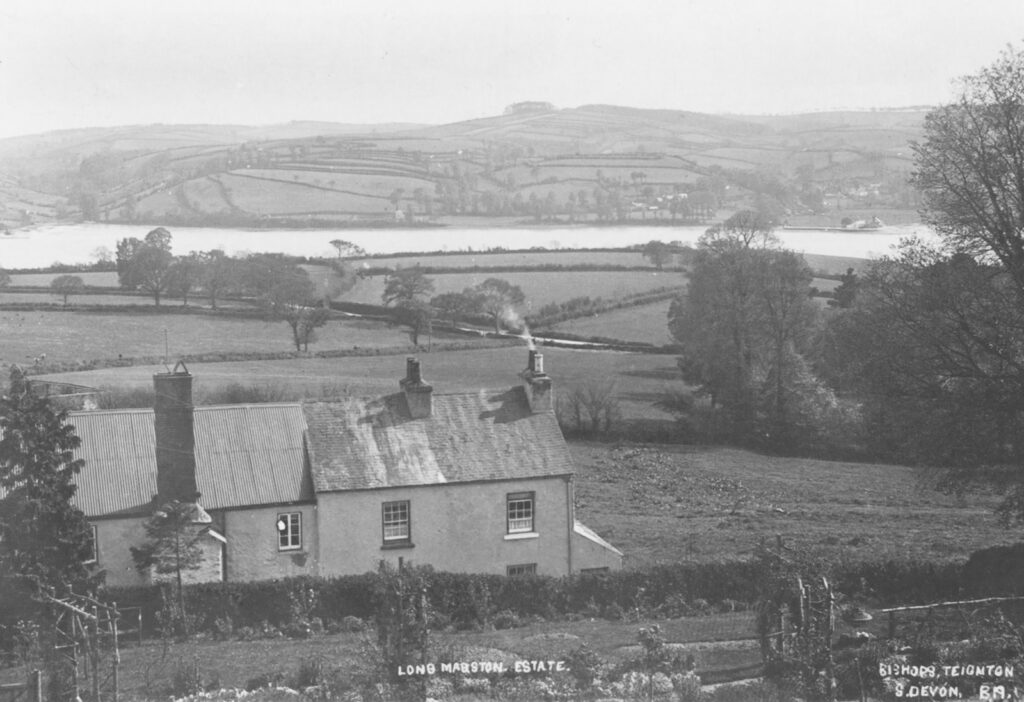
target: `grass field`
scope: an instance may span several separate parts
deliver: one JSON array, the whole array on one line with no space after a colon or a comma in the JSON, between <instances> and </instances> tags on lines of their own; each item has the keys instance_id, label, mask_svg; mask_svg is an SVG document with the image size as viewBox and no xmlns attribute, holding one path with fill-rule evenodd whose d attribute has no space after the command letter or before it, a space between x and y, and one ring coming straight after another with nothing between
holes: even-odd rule
<instances>
[{"instance_id":1,"label":"grass field","mask_svg":"<svg viewBox=\"0 0 1024 702\"><path fill-rule=\"evenodd\" d=\"M564 266L583 265L634 266L651 266L650 262L642 256L641 251L529 251L514 253L464 253L445 255L422 255L377 257L357 260L353 263L358 267L374 266L405 267L418 265L440 267L471 267L475 266L490 267L557 265Z\"/></svg>"},{"instance_id":2,"label":"grass field","mask_svg":"<svg viewBox=\"0 0 1024 702\"><path fill-rule=\"evenodd\" d=\"M668 313L672 300L665 300L651 304L627 307L569 320L533 332L540 334L546 329L588 337L603 337L626 341L631 341L663 345L675 343L668 329ZM811 284L822 292L834 290L840 283L834 280L815 278ZM827 299L816 298L824 309L827 305Z\"/></svg>"},{"instance_id":3,"label":"grass field","mask_svg":"<svg viewBox=\"0 0 1024 702\"><path fill-rule=\"evenodd\" d=\"M206 392L233 383L261 385L272 388L300 389L315 393L325 386L346 387L352 395L374 395L397 391L399 378L405 374L404 353L325 359L304 359L190 364L198 392ZM684 389L673 356L567 350L544 347L545 368L553 377L557 392L593 381L614 383L626 419L649 419L656 422L671 423L672 415L654 405L667 391ZM424 375L438 393L496 389L520 384L518 373L525 368L527 354L525 346L519 346L419 353ZM163 367L136 366L47 375L43 378L94 386L151 387L153 374ZM285 324L269 330L287 341ZM159 336L161 347L156 353L162 353L162 330ZM396 337L400 342L404 338L396 331ZM329 348L325 341L320 347Z\"/></svg>"},{"instance_id":4,"label":"grass field","mask_svg":"<svg viewBox=\"0 0 1024 702\"><path fill-rule=\"evenodd\" d=\"M465 288L478 284L491 277L501 278L521 287L526 297L526 303L520 311L527 315L550 303L564 302L572 298L584 296L612 299L665 287L683 285L685 281L683 274L676 272L628 272L600 271L596 272L513 272L490 274L484 272L476 273L438 274L429 277L434 281L434 295L450 292L460 292ZM354 288L341 297L342 301L375 304L381 304L381 298L384 288L384 276L375 276L361 279Z\"/></svg>"},{"instance_id":5,"label":"grass field","mask_svg":"<svg viewBox=\"0 0 1024 702\"><path fill-rule=\"evenodd\" d=\"M1018 541L1018 535L999 524L992 510L996 499L991 496L969 496L963 503L929 488L929 475L908 467L766 456L738 449L677 446L611 447L605 444L573 443L572 449L577 469L577 517L625 552L626 567L686 561L705 562L750 556L760 541L781 536L786 544L811 548L834 560L862 560L922 558L937 561L965 558L975 549Z\"/></svg>"},{"instance_id":6,"label":"grass field","mask_svg":"<svg viewBox=\"0 0 1024 702\"><path fill-rule=\"evenodd\" d=\"M626 341L644 342L659 345L670 344L674 342L668 330L668 311L672 300L666 300L652 304L629 307L570 320L553 325L550 329L561 332L585 336L601 336ZM546 329L534 330L539 335Z\"/></svg>"},{"instance_id":7,"label":"grass field","mask_svg":"<svg viewBox=\"0 0 1024 702\"><path fill-rule=\"evenodd\" d=\"M349 193L306 185L291 178L287 181L278 181L252 177L240 174L227 173L216 176L228 192L231 202L241 210L258 214L301 214L313 212L340 213L382 213L395 209L385 196L376 196ZM216 210L222 209L223 205L218 204Z\"/></svg>"},{"instance_id":8,"label":"grass field","mask_svg":"<svg viewBox=\"0 0 1024 702\"><path fill-rule=\"evenodd\" d=\"M155 307L154 297L143 293L131 292L123 294L119 293L104 294L73 294L68 297L68 306L91 306L95 305L116 307L131 306ZM63 305L62 297L41 289L39 292L0 292L0 303L19 304L41 303ZM183 307L183 299L161 296L161 307ZM200 296L189 296L189 307L209 307L208 300ZM249 304L218 301L218 307L244 306L252 309Z\"/></svg>"},{"instance_id":9,"label":"grass field","mask_svg":"<svg viewBox=\"0 0 1024 702\"><path fill-rule=\"evenodd\" d=\"M48 287L54 279L64 274L58 273L15 273L10 276L12 286L29 286ZM69 274L80 277L86 286L105 287L117 287L119 283L117 273L113 271L100 271L96 272L90 271ZM0 300L4 300L4 295L0 293Z\"/></svg>"},{"instance_id":10,"label":"grass field","mask_svg":"<svg viewBox=\"0 0 1024 702\"><path fill-rule=\"evenodd\" d=\"M212 352L293 351L290 329L285 322L178 314L149 315L52 311L48 312L0 312L0 325L4 338L0 351L0 364L28 363L45 353L48 361L75 361L140 356L164 356L165 338L171 356ZM403 348L410 342L404 329L383 324L350 320L333 321L317 331L318 340L310 349L338 349L359 346ZM86 300L87 296L76 296L73 300ZM49 296L48 303L57 299Z\"/></svg>"}]
</instances>

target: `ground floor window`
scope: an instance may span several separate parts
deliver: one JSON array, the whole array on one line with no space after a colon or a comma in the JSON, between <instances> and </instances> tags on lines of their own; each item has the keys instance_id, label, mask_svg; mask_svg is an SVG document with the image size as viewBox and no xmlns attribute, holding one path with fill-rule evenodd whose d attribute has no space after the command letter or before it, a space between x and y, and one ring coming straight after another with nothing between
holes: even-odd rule
<instances>
[{"instance_id":1,"label":"ground floor window","mask_svg":"<svg viewBox=\"0 0 1024 702\"><path fill-rule=\"evenodd\" d=\"M385 544L407 542L411 540L410 517L410 502L406 501L383 502L382 515L383 540Z\"/></svg>"},{"instance_id":2,"label":"ground floor window","mask_svg":"<svg viewBox=\"0 0 1024 702\"><path fill-rule=\"evenodd\" d=\"M537 563L531 563L527 564L507 565L507 576L515 576L536 575L537 571Z\"/></svg>"},{"instance_id":3,"label":"ground floor window","mask_svg":"<svg viewBox=\"0 0 1024 702\"><path fill-rule=\"evenodd\" d=\"M301 540L301 512L293 512L279 514L277 520L277 528L279 540L279 550L293 550L300 549L302 545Z\"/></svg>"},{"instance_id":4,"label":"ground floor window","mask_svg":"<svg viewBox=\"0 0 1024 702\"><path fill-rule=\"evenodd\" d=\"M89 548L88 553L84 561L85 564L98 563L98 529L96 525L89 525Z\"/></svg>"}]
</instances>

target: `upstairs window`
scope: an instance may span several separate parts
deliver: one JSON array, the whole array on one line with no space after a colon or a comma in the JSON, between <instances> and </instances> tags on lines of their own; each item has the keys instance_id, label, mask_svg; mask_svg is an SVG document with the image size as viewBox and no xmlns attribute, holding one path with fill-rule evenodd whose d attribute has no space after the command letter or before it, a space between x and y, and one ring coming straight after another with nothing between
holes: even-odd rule
<instances>
[{"instance_id":1,"label":"upstairs window","mask_svg":"<svg viewBox=\"0 0 1024 702\"><path fill-rule=\"evenodd\" d=\"M383 540L385 545L411 541L410 521L410 501L383 502L382 513L382 520Z\"/></svg>"},{"instance_id":2,"label":"upstairs window","mask_svg":"<svg viewBox=\"0 0 1024 702\"><path fill-rule=\"evenodd\" d=\"M534 492L521 492L507 494L507 534L534 532Z\"/></svg>"},{"instance_id":3,"label":"upstairs window","mask_svg":"<svg viewBox=\"0 0 1024 702\"><path fill-rule=\"evenodd\" d=\"M302 545L301 538L301 512L293 512L279 514L277 520L277 527L279 542L279 550L295 550L300 549Z\"/></svg>"},{"instance_id":4,"label":"upstairs window","mask_svg":"<svg viewBox=\"0 0 1024 702\"><path fill-rule=\"evenodd\" d=\"M520 576L537 575L537 563L530 563L526 564L509 565L506 570L507 576Z\"/></svg>"}]
</instances>

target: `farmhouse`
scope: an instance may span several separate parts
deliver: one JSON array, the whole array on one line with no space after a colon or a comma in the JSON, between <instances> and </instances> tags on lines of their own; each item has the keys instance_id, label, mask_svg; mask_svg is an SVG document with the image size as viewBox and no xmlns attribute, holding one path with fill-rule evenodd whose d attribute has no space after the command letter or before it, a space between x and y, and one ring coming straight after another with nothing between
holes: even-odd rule
<instances>
[{"instance_id":1,"label":"farmhouse","mask_svg":"<svg viewBox=\"0 0 1024 702\"><path fill-rule=\"evenodd\" d=\"M326 402L192 407L192 376L180 362L173 371L155 375L155 408L71 413L70 418L83 442L76 455L85 460L75 500L94 527L94 558L110 585L136 584L148 580L135 569L129 548L145 542L144 523L159 506L173 499L195 504L194 519L204 557L200 569L185 573L190 581L267 579L298 575L336 575L360 573L376 568L380 561L423 563L446 571L556 575L621 568L622 554L574 518L573 465L553 412L552 380L544 371L542 355L531 350L521 387L453 394L438 393L422 378L419 361L410 357L398 393L381 397Z\"/></svg>"}]
</instances>

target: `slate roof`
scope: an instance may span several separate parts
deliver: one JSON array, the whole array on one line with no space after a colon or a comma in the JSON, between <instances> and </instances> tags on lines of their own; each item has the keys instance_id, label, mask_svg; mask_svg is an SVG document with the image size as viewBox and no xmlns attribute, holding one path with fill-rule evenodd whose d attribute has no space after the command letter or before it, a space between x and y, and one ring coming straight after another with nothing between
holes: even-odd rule
<instances>
[{"instance_id":1,"label":"slate roof","mask_svg":"<svg viewBox=\"0 0 1024 702\"><path fill-rule=\"evenodd\" d=\"M574 472L570 456L553 413L531 413L523 388L433 395L431 417L411 419L403 394L329 402L195 407L194 419L197 479L201 504L206 510L312 501L318 492L569 475ZM86 461L75 482L79 486L73 502L89 517L146 514L157 491L154 414L150 408L69 413L69 421L82 441L74 456Z\"/></svg>"},{"instance_id":2,"label":"slate roof","mask_svg":"<svg viewBox=\"0 0 1024 702\"><path fill-rule=\"evenodd\" d=\"M303 437L307 425L299 404L243 405L196 407L194 417L197 479L201 504L206 510L313 500L312 486L306 464ZM152 409L72 412L68 420L82 441L75 454L87 462L76 480L78 487L74 502L89 517L146 512L156 491L156 470L154 416Z\"/></svg>"},{"instance_id":3,"label":"slate roof","mask_svg":"<svg viewBox=\"0 0 1024 702\"><path fill-rule=\"evenodd\" d=\"M573 473L571 459L553 413L531 413L524 390L518 387L506 390L433 395L431 417L410 419L404 395L400 393L379 398L303 404L308 430L308 450L315 492L320 492L562 475Z\"/></svg>"}]
</instances>

